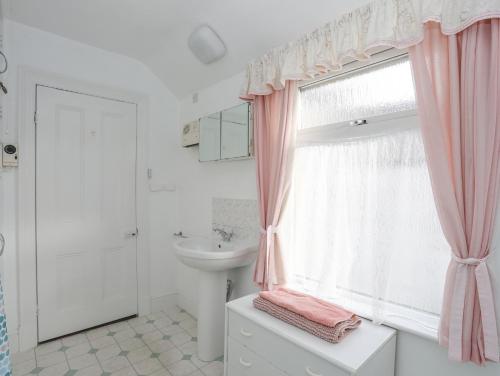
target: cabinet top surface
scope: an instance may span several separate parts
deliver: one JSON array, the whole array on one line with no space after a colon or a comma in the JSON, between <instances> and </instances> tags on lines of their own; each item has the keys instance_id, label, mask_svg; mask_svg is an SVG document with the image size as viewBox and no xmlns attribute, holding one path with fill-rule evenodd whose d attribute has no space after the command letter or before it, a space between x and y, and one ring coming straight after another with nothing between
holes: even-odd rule
<instances>
[{"instance_id":1,"label":"cabinet top surface","mask_svg":"<svg viewBox=\"0 0 500 376\"><path fill-rule=\"evenodd\" d=\"M312 335L294 326L288 324L268 314L253 307L253 299L257 296L253 294L229 302L226 306L228 310L239 314L279 336L316 355L324 359L345 369L355 371L361 368L363 364L396 335L396 330L382 325L376 325L367 320L362 319L362 324L339 343L335 345Z\"/></svg>"}]
</instances>

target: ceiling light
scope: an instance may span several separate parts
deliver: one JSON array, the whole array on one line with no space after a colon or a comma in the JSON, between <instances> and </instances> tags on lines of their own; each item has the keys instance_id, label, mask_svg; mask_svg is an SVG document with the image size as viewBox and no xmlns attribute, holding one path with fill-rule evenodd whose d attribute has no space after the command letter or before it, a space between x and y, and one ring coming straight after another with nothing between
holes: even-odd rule
<instances>
[{"instance_id":1,"label":"ceiling light","mask_svg":"<svg viewBox=\"0 0 500 376\"><path fill-rule=\"evenodd\" d=\"M226 48L223 42L213 29L206 25L202 25L192 32L189 37L188 44L190 49L199 60L205 64L210 64L222 58L226 52Z\"/></svg>"}]
</instances>

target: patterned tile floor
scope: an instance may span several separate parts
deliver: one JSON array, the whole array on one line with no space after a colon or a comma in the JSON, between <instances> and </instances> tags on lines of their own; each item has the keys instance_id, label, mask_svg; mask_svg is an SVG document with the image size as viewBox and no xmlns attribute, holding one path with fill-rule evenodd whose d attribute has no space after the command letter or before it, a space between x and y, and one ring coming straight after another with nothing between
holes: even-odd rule
<instances>
[{"instance_id":1,"label":"patterned tile floor","mask_svg":"<svg viewBox=\"0 0 500 376\"><path fill-rule=\"evenodd\" d=\"M42 344L33 350L13 355L13 376L37 375L42 376L183 376L223 376L223 359L211 362L203 362L196 356L197 338L196 321L184 311L176 308L166 312L161 312L112 324Z\"/></svg>"}]
</instances>

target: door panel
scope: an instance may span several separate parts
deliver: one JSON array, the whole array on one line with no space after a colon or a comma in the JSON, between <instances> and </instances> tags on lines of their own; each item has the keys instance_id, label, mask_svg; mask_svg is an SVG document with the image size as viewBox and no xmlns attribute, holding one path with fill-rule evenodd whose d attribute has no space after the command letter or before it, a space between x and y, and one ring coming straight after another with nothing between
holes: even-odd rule
<instances>
[{"instance_id":1,"label":"door panel","mask_svg":"<svg viewBox=\"0 0 500 376\"><path fill-rule=\"evenodd\" d=\"M136 105L45 87L37 87L37 125L36 134L37 164L36 189L37 211L37 265L39 342L136 314L137 307L136 236L127 235L136 231L135 187L136 165Z\"/></svg>"},{"instance_id":2,"label":"door panel","mask_svg":"<svg viewBox=\"0 0 500 376\"><path fill-rule=\"evenodd\" d=\"M77 108L70 108L63 106L56 106L55 110L54 149L54 160L51 162L60 164L55 170L55 174L56 204L58 213L64 222L73 222L82 220L84 196L83 198L82 184L84 179L85 160L84 155L84 133L85 129L84 122L84 112Z\"/></svg>"}]
</instances>

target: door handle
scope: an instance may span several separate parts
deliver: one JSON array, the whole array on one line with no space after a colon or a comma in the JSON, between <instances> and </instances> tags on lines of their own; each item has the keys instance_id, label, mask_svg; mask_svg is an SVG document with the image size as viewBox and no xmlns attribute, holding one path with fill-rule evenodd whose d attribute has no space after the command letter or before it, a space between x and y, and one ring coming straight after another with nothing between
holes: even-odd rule
<instances>
[{"instance_id":1,"label":"door handle","mask_svg":"<svg viewBox=\"0 0 500 376\"><path fill-rule=\"evenodd\" d=\"M126 232L125 235L127 237L134 237L138 236L138 231L137 229L135 230Z\"/></svg>"}]
</instances>

